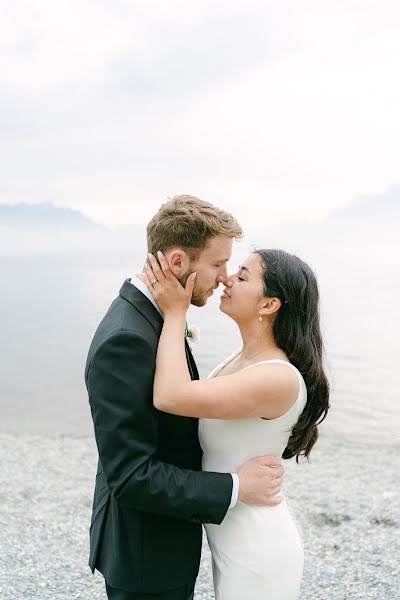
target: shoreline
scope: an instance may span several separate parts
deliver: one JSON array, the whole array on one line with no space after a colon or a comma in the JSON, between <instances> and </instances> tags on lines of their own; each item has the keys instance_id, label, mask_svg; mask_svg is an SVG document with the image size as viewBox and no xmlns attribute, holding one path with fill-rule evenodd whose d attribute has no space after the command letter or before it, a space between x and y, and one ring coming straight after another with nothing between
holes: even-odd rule
<instances>
[{"instance_id":1,"label":"shoreline","mask_svg":"<svg viewBox=\"0 0 400 600\"><path fill-rule=\"evenodd\" d=\"M398 492L398 474L400 470L399 444L394 442L380 444L339 439L331 431L324 432L311 455L311 462L285 461L285 488L293 511L302 529L305 547L305 570L299 600L365 600L369 599L394 600L400 597L400 569L398 559L400 555L400 496ZM96 574L93 578L87 565L88 551L88 535L97 456L93 437L85 434L33 434L13 432L0 432L0 531L0 595L3 600L48 600L58 599L101 600L106 599L102 575ZM213 600L211 569L208 549L205 544L200 572L197 582L195 600Z\"/></svg>"}]
</instances>

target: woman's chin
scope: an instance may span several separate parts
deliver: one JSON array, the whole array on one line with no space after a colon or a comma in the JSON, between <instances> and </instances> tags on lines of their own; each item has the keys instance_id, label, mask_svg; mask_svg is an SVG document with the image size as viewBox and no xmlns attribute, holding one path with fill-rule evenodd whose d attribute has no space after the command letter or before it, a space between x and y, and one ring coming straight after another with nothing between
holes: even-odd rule
<instances>
[{"instance_id":1,"label":"woman's chin","mask_svg":"<svg viewBox=\"0 0 400 600\"><path fill-rule=\"evenodd\" d=\"M219 306L219 310L228 316L231 316L228 311L227 308L225 299L221 299Z\"/></svg>"}]
</instances>

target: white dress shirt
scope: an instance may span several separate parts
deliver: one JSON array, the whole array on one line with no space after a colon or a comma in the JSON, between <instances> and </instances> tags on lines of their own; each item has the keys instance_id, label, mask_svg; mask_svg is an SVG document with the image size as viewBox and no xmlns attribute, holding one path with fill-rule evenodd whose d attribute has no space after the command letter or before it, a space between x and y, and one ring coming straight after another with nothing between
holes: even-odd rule
<instances>
[{"instance_id":1,"label":"white dress shirt","mask_svg":"<svg viewBox=\"0 0 400 600\"><path fill-rule=\"evenodd\" d=\"M163 314L158 306L153 297L147 288L146 284L137 276L134 274L131 278L130 283L136 287L155 307L163 318ZM231 500L229 507L229 509L234 507L237 503L239 491L239 479L237 473L231 473L233 484Z\"/></svg>"}]
</instances>

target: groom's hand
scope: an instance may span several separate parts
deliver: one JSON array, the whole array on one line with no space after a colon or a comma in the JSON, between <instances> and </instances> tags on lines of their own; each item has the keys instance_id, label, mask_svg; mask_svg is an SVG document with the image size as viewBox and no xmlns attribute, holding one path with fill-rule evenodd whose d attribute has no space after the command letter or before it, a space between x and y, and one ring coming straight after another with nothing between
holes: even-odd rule
<instances>
[{"instance_id":1,"label":"groom's hand","mask_svg":"<svg viewBox=\"0 0 400 600\"><path fill-rule=\"evenodd\" d=\"M274 456L261 456L249 460L241 465L237 471L239 482L239 494L238 499L245 504L256 505L265 505L274 506L279 504L282 500L282 496L276 496L280 492L283 480L284 470L282 463L282 459Z\"/></svg>"}]
</instances>

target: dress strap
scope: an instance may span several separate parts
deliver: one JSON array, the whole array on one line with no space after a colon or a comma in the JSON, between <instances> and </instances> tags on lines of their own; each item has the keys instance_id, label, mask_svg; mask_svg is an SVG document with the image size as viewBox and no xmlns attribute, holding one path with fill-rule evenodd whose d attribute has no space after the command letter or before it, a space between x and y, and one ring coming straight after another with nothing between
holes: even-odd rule
<instances>
[{"instance_id":1,"label":"dress strap","mask_svg":"<svg viewBox=\"0 0 400 600\"><path fill-rule=\"evenodd\" d=\"M237 349L234 353L230 355L221 363L215 367L212 371L208 376L207 379L213 378L219 374L225 366L226 366L236 358L241 351L241 348Z\"/></svg>"},{"instance_id":2,"label":"dress strap","mask_svg":"<svg viewBox=\"0 0 400 600\"><path fill-rule=\"evenodd\" d=\"M261 364L270 363L280 363L288 365L290 367L291 367L297 371L299 370L293 365L293 364L288 361L281 359L271 359L267 360L263 360L248 366L249 367L245 367L245 369Z\"/></svg>"},{"instance_id":3,"label":"dress strap","mask_svg":"<svg viewBox=\"0 0 400 600\"><path fill-rule=\"evenodd\" d=\"M291 363L282 359L270 359L268 360L260 361L249 366L244 368L247 369L261 364L272 363L278 363L283 364L288 366L293 370L295 371L300 381L304 381L302 376L299 370Z\"/></svg>"}]
</instances>

